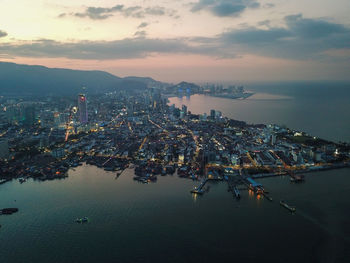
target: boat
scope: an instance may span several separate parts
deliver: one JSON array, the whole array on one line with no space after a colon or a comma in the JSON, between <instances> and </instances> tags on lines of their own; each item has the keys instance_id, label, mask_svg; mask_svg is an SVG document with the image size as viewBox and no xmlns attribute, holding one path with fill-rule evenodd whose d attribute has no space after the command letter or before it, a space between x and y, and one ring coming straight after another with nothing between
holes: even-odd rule
<instances>
[{"instance_id":1,"label":"boat","mask_svg":"<svg viewBox=\"0 0 350 263\"><path fill-rule=\"evenodd\" d=\"M280 203L280 205L284 207L290 211L293 212L297 211L296 210L296 208L292 206L290 206L283 201L285 200L281 200Z\"/></svg>"},{"instance_id":2,"label":"boat","mask_svg":"<svg viewBox=\"0 0 350 263\"><path fill-rule=\"evenodd\" d=\"M234 189L233 187L234 193L237 199L241 198L240 197L240 193L238 189L236 188L238 187L234 187Z\"/></svg>"},{"instance_id":3,"label":"boat","mask_svg":"<svg viewBox=\"0 0 350 263\"><path fill-rule=\"evenodd\" d=\"M19 181L21 184L27 181L26 180L25 178L24 178L20 178Z\"/></svg>"},{"instance_id":4,"label":"boat","mask_svg":"<svg viewBox=\"0 0 350 263\"><path fill-rule=\"evenodd\" d=\"M142 177L139 181L145 184L148 184L148 179L143 177Z\"/></svg>"},{"instance_id":5,"label":"boat","mask_svg":"<svg viewBox=\"0 0 350 263\"><path fill-rule=\"evenodd\" d=\"M295 175L290 177L290 181L296 183L304 182L305 180L305 179L304 175Z\"/></svg>"},{"instance_id":6,"label":"boat","mask_svg":"<svg viewBox=\"0 0 350 263\"><path fill-rule=\"evenodd\" d=\"M115 168L113 167L105 167L104 170L107 171L114 171Z\"/></svg>"},{"instance_id":7,"label":"boat","mask_svg":"<svg viewBox=\"0 0 350 263\"><path fill-rule=\"evenodd\" d=\"M78 223L88 223L89 222L89 218L88 217L85 217L81 218L77 218L76 221Z\"/></svg>"},{"instance_id":8,"label":"boat","mask_svg":"<svg viewBox=\"0 0 350 263\"><path fill-rule=\"evenodd\" d=\"M19 209L17 208L5 208L0 210L0 214L8 214L8 215L18 212Z\"/></svg>"}]
</instances>

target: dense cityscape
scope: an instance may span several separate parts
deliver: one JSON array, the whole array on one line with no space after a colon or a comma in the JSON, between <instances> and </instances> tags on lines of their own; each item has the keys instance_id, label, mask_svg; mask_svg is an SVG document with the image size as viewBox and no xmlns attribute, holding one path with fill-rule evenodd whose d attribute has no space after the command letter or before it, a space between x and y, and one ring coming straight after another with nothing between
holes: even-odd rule
<instances>
[{"instance_id":1,"label":"dense cityscape","mask_svg":"<svg viewBox=\"0 0 350 263\"><path fill-rule=\"evenodd\" d=\"M67 177L68 168L80 165L84 162L109 171L115 171L118 177L126 167L135 168L135 180L145 183L157 181L157 175L173 174L194 180L214 179L219 180L240 176L241 180L279 175L289 175L293 181L304 181L303 174L310 171L338 168L349 166L350 148L347 143L336 143L316 138L302 132L271 124L251 124L227 118L219 111L212 109L209 114L192 114L184 104L181 109L168 104L167 95L163 88L148 88L145 92L135 91L129 92L123 91L99 94L53 97L33 98L1 97L0 133L1 183L14 179L24 182L29 178L44 180ZM195 193L202 193L202 189L195 189Z\"/></svg>"}]
</instances>

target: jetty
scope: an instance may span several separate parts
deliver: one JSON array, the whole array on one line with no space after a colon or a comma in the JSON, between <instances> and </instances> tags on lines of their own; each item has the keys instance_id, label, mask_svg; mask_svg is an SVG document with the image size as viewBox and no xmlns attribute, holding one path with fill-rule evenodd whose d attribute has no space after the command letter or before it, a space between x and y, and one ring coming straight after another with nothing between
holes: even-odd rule
<instances>
[{"instance_id":1,"label":"jetty","mask_svg":"<svg viewBox=\"0 0 350 263\"><path fill-rule=\"evenodd\" d=\"M232 176L227 176L228 191L232 192L232 193L236 199L240 199L241 195L240 196L240 192L237 186L239 181L235 180Z\"/></svg>"},{"instance_id":2,"label":"jetty","mask_svg":"<svg viewBox=\"0 0 350 263\"><path fill-rule=\"evenodd\" d=\"M207 178L203 180L198 187L196 187L190 191L191 193L196 194L204 194L204 192L203 188L205 185L209 180L208 178Z\"/></svg>"}]
</instances>

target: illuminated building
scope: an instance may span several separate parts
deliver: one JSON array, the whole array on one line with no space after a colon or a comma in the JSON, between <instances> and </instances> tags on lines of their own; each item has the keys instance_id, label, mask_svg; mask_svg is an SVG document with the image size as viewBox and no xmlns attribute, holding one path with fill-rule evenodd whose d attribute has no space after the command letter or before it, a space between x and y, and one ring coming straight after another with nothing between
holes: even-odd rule
<instances>
[{"instance_id":1,"label":"illuminated building","mask_svg":"<svg viewBox=\"0 0 350 263\"><path fill-rule=\"evenodd\" d=\"M187 114L187 106L186 105L182 105L182 111L186 117Z\"/></svg>"},{"instance_id":2,"label":"illuminated building","mask_svg":"<svg viewBox=\"0 0 350 263\"><path fill-rule=\"evenodd\" d=\"M83 94L79 94L78 97L78 103L79 115L79 119L80 123L85 124L88 122L87 102L86 98L87 97Z\"/></svg>"},{"instance_id":3,"label":"illuminated building","mask_svg":"<svg viewBox=\"0 0 350 263\"><path fill-rule=\"evenodd\" d=\"M20 108L20 110L21 114L20 119L23 124L27 126L31 126L36 123L36 109L34 103L26 102L25 103L21 103Z\"/></svg>"}]
</instances>

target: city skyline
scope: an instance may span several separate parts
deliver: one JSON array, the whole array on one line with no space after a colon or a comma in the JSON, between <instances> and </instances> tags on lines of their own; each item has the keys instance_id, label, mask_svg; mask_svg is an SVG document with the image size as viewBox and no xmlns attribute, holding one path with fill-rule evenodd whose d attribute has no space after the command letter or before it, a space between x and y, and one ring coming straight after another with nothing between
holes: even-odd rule
<instances>
[{"instance_id":1,"label":"city skyline","mask_svg":"<svg viewBox=\"0 0 350 263\"><path fill-rule=\"evenodd\" d=\"M149 76L162 81L175 82L183 80L197 82L214 81L256 81L313 80L323 79L332 80L348 80L350 29L347 11L350 7L349 1L338 0L334 2L312 0L306 3L299 1L214 0L210 1L106 1L77 1L73 3L66 1L36 1L31 3L24 1L0 1L2 6L0 13L0 57L2 61L77 69L104 70L119 76Z\"/></svg>"}]
</instances>

